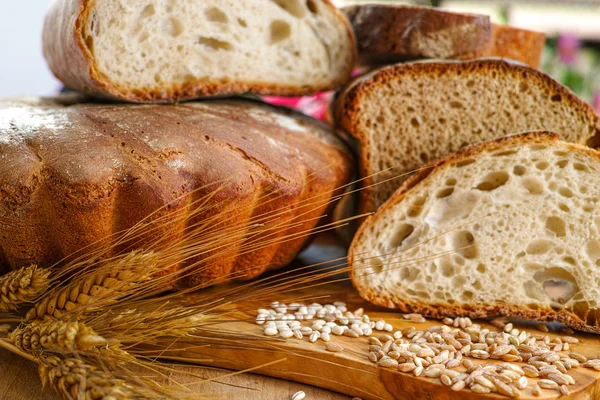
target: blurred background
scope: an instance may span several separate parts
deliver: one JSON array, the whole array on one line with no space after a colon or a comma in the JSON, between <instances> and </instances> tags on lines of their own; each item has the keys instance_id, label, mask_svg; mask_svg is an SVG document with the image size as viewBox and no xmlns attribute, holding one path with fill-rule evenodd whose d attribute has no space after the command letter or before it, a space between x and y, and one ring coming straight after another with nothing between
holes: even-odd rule
<instances>
[{"instance_id":1,"label":"blurred background","mask_svg":"<svg viewBox=\"0 0 600 400\"><path fill-rule=\"evenodd\" d=\"M542 69L569 87L580 96L594 106L597 112L600 112L600 0L415 0L411 1L379 0L380 3L401 4L416 4L439 7L460 12L472 12L490 15L494 22L509 24L518 27L546 32L547 38ZM0 96L30 95L34 94L45 95L54 93L60 89L60 85L48 70L41 52L41 34L44 12L52 0L36 0L14 1L1 0L0 5L0 48L2 52L2 60L0 64ZM349 5L368 1L346 0L333 0L337 6Z\"/></svg>"}]
</instances>

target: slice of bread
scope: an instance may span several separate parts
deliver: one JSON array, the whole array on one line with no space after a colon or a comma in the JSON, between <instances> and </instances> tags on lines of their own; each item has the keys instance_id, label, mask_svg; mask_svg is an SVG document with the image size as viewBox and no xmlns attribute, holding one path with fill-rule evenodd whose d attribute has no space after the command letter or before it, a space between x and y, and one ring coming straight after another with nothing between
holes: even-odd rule
<instances>
[{"instance_id":1,"label":"slice of bread","mask_svg":"<svg viewBox=\"0 0 600 400\"><path fill-rule=\"evenodd\" d=\"M600 153L586 147L559 141L557 134L531 133L504 138L468 148L433 163L408 179L383 206L361 226L350 248L349 261L354 284L364 298L378 305L398 308L405 312L418 312L430 317L457 316L483 317L501 314L545 321L560 321L581 330L600 334Z\"/></svg>"},{"instance_id":2,"label":"slice of bread","mask_svg":"<svg viewBox=\"0 0 600 400\"><path fill-rule=\"evenodd\" d=\"M427 7L402 5L374 4L364 4L342 8L352 25L356 35L359 52L364 63L389 62L419 58L452 58L482 49L491 39L491 25L489 17L484 15L455 13Z\"/></svg>"},{"instance_id":3,"label":"slice of bread","mask_svg":"<svg viewBox=\"0 0 600 400\"><path fill-rule=\"evenodd\" d=\"M471 59L483 57L499 57L506 58L520 62L534 68L539 68L545 41L545 34L541 32L523 29L504 25L492 24L492 35L491 40L478 50L474 52L457 57L463 59Z\"/></svg>"},{"instance_id":4,"label":"slice of bread","mask_svg":"<svg viewBox=\"0 0 600 400\"><path fill-rule=\"evenodd\" d=\"M521 132L546 130L560 133L565 141L582 144L596 145L600 136L600 122L593 109L552 78L534 69L502 60L482 59L469 61L448 61L399 64L376 71L358 80L339 96L336 103L336 124L359 140L361 171L364 189L361 193L360 212L375 211L398 187L403 178L390 179L416 169L424 164L468 145L482 142Z\"/></svg>"},{"instance_id":5,"label":"slice of bread","mask_svg":"<svg viewBox=\"0 0 600 400\"><path fill-rule=\"evenodd\" d=\"M67 86L92 95L136 102L170 102L208 95L250 92L274 95L302 95L335 88L348 80L357 56L353 33L345 16L327 0L182 0L178 1L56 0L46 15L43 33L44 55L53 73Z\"/></svg>"}]
</instances>

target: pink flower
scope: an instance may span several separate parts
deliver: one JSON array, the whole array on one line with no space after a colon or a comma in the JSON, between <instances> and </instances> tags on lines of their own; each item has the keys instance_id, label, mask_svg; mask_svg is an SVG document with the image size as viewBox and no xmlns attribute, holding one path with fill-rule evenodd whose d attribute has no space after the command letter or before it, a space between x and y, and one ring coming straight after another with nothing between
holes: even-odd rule
<instances>
[{"instance_id":1,"label":"pink flower","mask_svg":"<svg viewBox=\"0 0 600 400\"><path fill-rule=\"evenodd\" d=\"M570 34L562 34L558 39L558 43L557 47L560 60L566 65L573 65L577 60L579 53L580 46L580 42L578 38L574 35Z\"/></svg>"},{"instance_id":2,"label":"pink flower","mask_svg":"<svg viewBox=\"0 0 600 400\"><path fill-rule=\"evenodd\" d=\"M324 120L330 103L332 101L334 93L332 90L328 92L321 92L312 96L296 97L288 97L266 96L262 97L265 102L275 105L293 108L305 114L317 119Z\"/></svg>"},{"instance_id":3,"label":"pink flower","mask_svg":"<svg viewBox=\"0 0 600 400\"><path fill-rule=\"evenodd\" d=\"M266 102L274 105L290 107L291 108L296 108L296 107L298 103L302 98L303 97L289 97L269 96L263 96L262 99Z\"/></svg>"}]
</instances>

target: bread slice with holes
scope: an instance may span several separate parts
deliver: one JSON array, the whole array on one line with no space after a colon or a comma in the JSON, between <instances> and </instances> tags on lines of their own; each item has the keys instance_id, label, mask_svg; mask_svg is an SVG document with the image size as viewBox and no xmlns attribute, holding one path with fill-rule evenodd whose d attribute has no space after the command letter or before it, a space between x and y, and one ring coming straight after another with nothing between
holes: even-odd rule
<instances>
[{"instance_id":1,"label":"bread slice with holes","mask_svg":"<svg viewBox=\"0 0 600 400\"><path fill-rule=\"evenodd\" d=\"M581 144L597 145L600 137L600 121L592 108L555 80L535 69L498 59L481 59L469 61L437 61L400 64L381 69L357 80L340 95L336 102L336 124L358 140L363 187L359 208L359 212L371 212L382 204L398 187L402 181L402 175L418 168L430 161L470 145L521 132L545 130L559 133L565 141Z\"/></svg>"},{"instance_id":2,"label":"bread slice with holes","mask_svg":"<svg viewBox=\"0 0 600 400\"><path fill-rule=\"evenodd\" d=\"M491 40L491 25L489 17L485 15L450 12L430 7L382 4L362 4L342 8L351 23L356 35L361 62L369 64L420 58L452 58L480 50Z\"/></svg>"},{"instance_id":3,"label":"bread slice with holes","mask_svg":"<svg viewBox=\"0 0 600 400\"><path fill-rule=\"evenodd\" d=\"M483 317L501 314L545 321L559 321L579 330L600 334L600 153L590 148L560 141L557 134L531 133L504 138L471 147L432 163L406 181L382 207L361 226L349 250L349 261L353 283L364 298L378 305L400 309L404 312L418 312L430 317L457 316Z\"/></svg>"},{"instance_id":4,"label":"bread slice with holes","mask_svg":"<svg viewBox=\"0 0 600 400\"><path fill-rule=\"evenodd\" d=\"M250 92L274 95L303 95L338 87L348 80L356 58L355 39L345 16L327 0L182 0L178 1L56 0L46 15L43 33L44 55L53 73L67 86L92 95L135 102L170 102L210 95Z\"/></svg>"},{"instance_id":5,"label":"bread slice with holes","mask_svg":"<svg viewBox=\"0 0 600 400\"><path fill-rule=\"evenodd\" d=\"M545 41L545 33L508 26L506 25L492 24L492 31L491 40L477 51L459 56L460 59L471 59L483 57L499 57L506 58L523 63L533 68L539 68Z\"/></svg>"}]
</instances>

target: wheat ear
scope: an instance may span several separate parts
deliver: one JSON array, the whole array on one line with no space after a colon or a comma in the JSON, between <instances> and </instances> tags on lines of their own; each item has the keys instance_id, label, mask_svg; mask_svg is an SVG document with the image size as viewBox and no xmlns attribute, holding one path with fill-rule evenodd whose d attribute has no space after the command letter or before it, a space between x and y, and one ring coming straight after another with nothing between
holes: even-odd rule
<instances>
[{"instance_id":1,"label":"wheat ear","mask_svg":"<svg viewBox=\"0 0 600 400\"><path fill-rule=\"evenodd\" d=\"M36 353L46 350L60 352L84 352L94 350L101 346L108 346L108 341L82 322L66 322L54 320L46 320L44 321L34 321L17 328L10 333L9 338L9 342L21 349L27 352Z\"/></svg>"},{"instance_id":2,"label":"wheat ear","mask_svg":"<svg viewBox=\"0 0 600 400\"><path fill-rule=\"evenodd\" d=\"M111 399L115 400L120 399L148 398L157 397L146 393L123 380L117 378L111 373L99 369L78 358L63 358L59 356L53 355L39 359L38 371L44 388L51 387L64 399Z\"/></svg>"},{"instance_id":3,"label":"wheat ear","mask_svg":"<svg viewBox=\"0 0 600 400\"><path fill-rule=\"evenodd\" d=\"M33 301L49 286L49 271L39 268L35 265L31 265L8 273L0 277L0 311L5 312L18 309L21 304Z\"/></svg>"},{"instance_id":4,"label":"wheat ear","mask_svg":"<svg viewBox=\"0 0 600 400\"><path fill-rule=\"evenodd\" d=\"M132 252L105 262L94 271L86 270L73 278L69 283L49 293L29 310L26 315L25 320L30 321L48 316L60 319L70 312L81 310L88 312L94 311L115 303L124 296L132 295L140 287L140 283L150 280L154 276L161 272L156 254L152 252Z\"/></svg>"}]
</instances>

